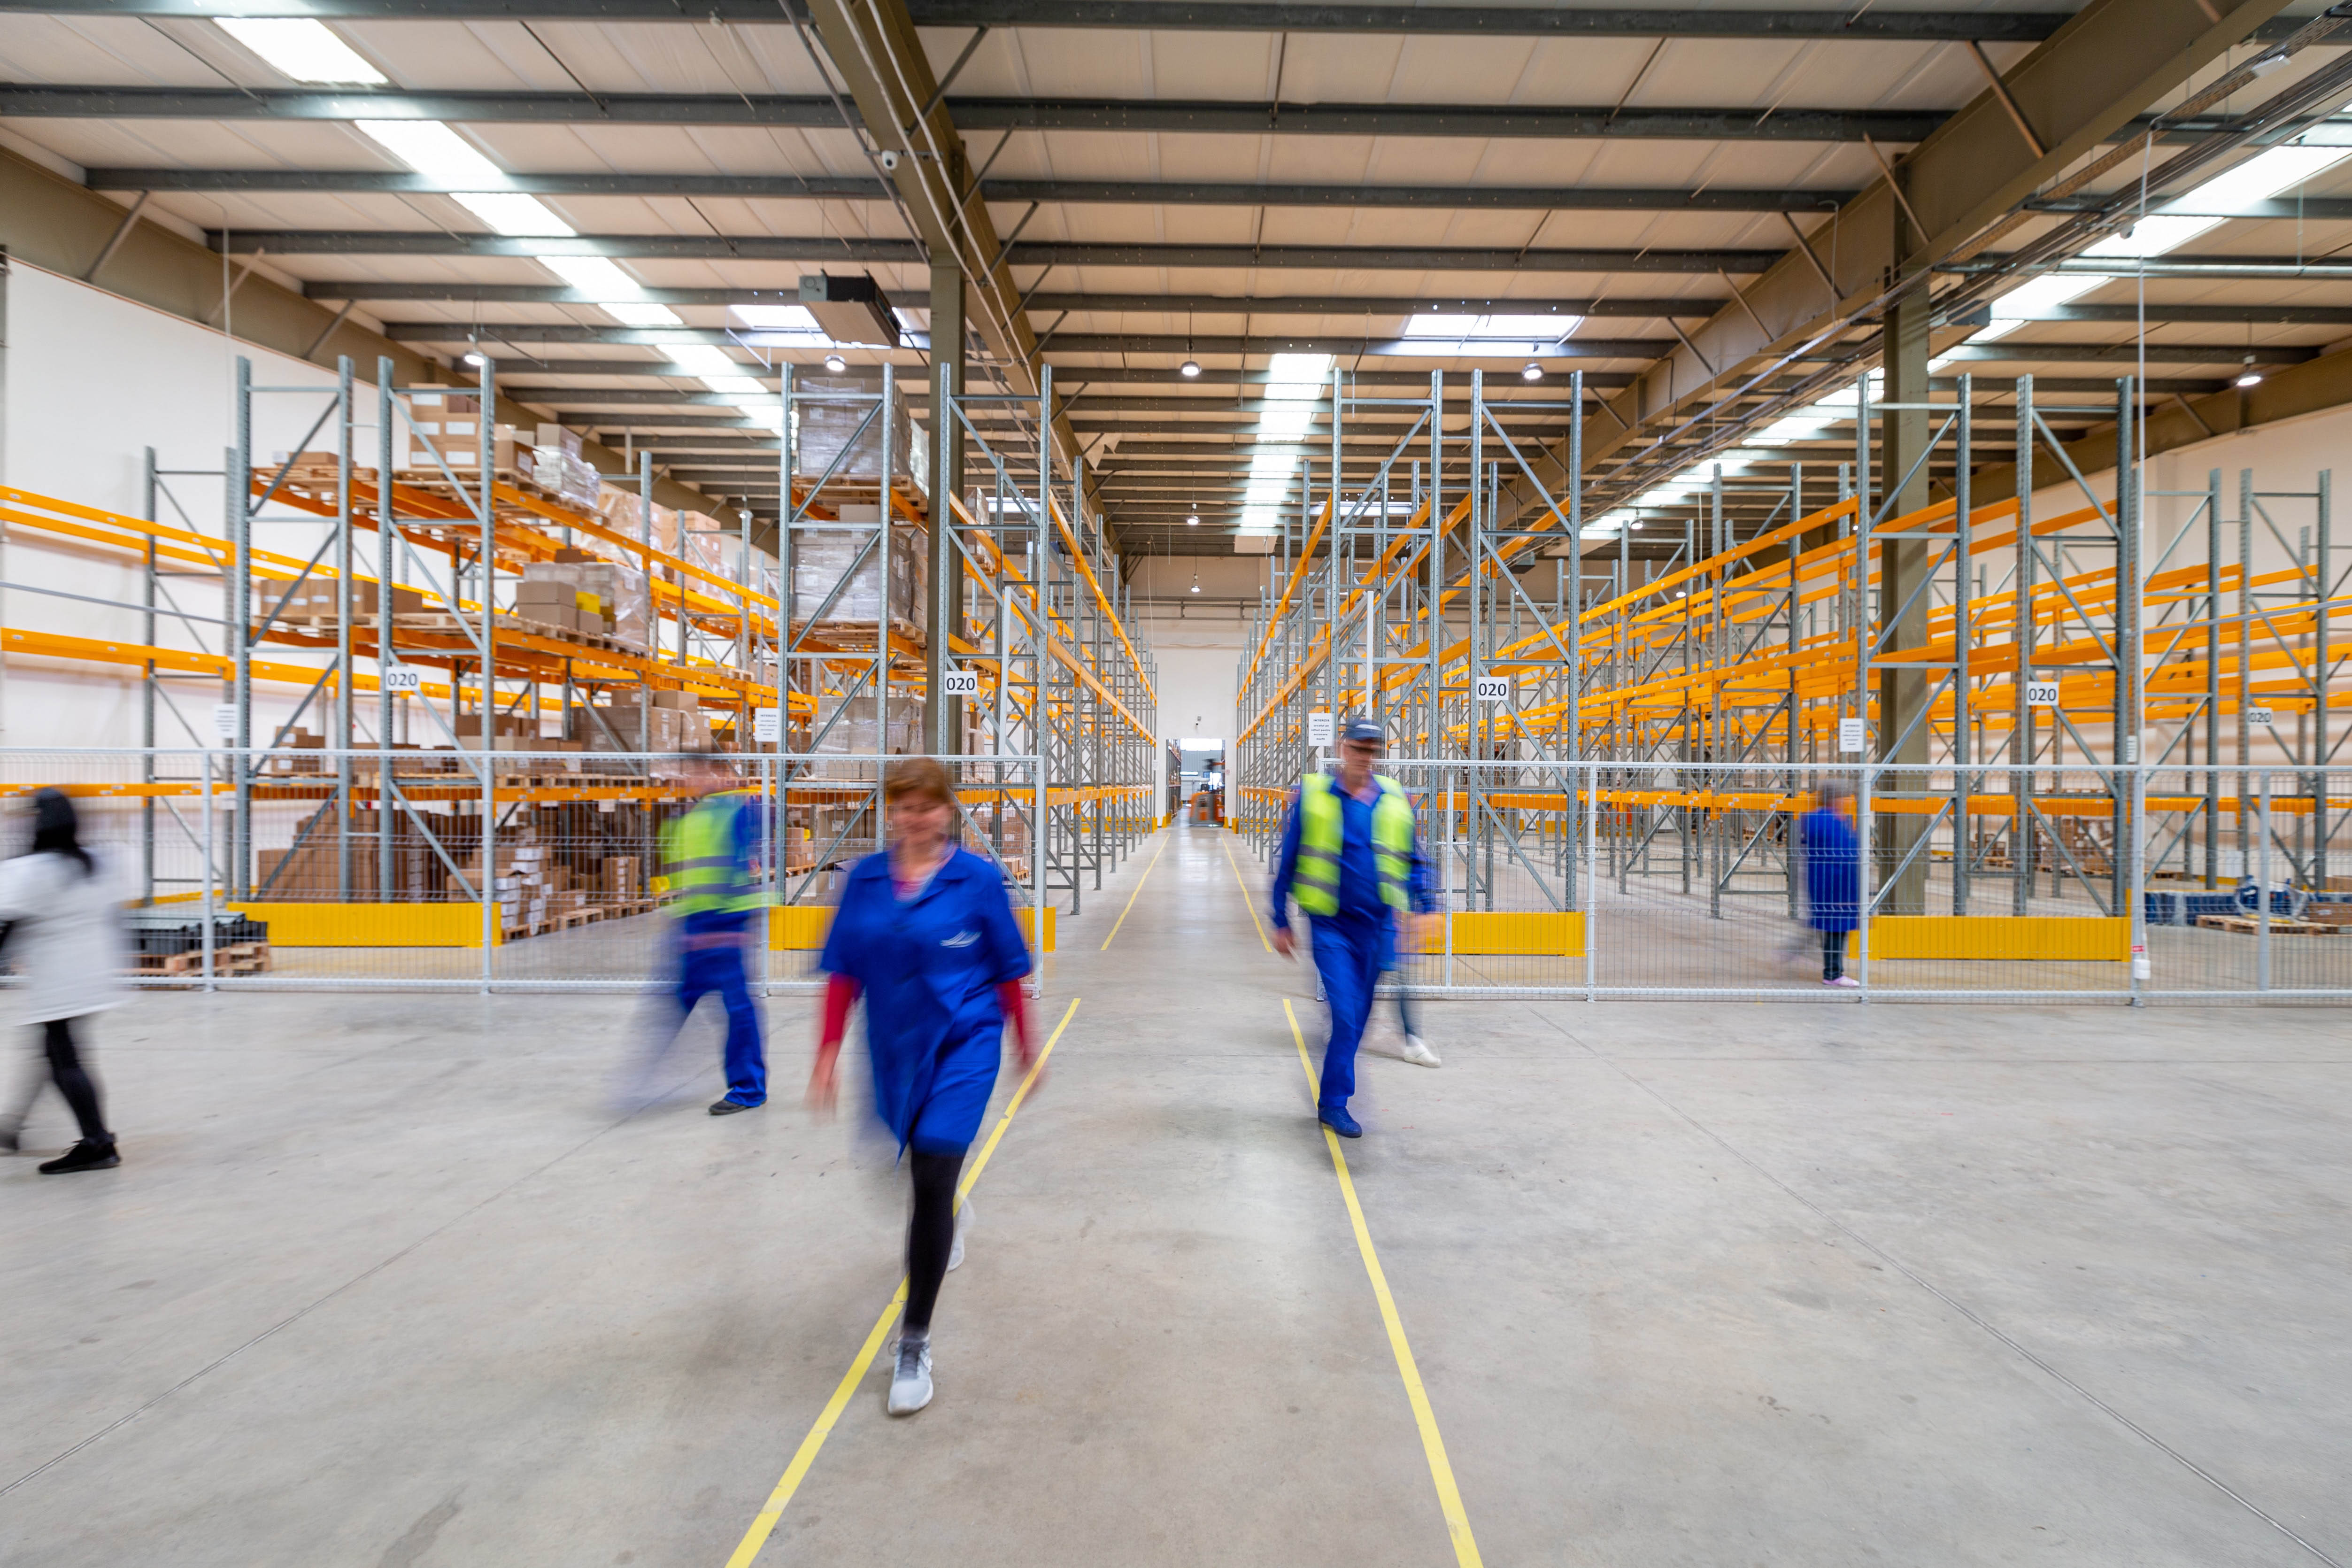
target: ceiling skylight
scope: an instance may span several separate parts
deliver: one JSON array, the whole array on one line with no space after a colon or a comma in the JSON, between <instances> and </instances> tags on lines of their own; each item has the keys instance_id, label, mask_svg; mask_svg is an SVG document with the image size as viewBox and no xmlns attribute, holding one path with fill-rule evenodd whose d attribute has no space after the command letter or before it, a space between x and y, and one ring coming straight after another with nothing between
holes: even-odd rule
<instances>
[{"instance_id":1,"label":"ceiling skylight","mask_svg":"<svg viewBox=\"0 0 2352 1568\"><path fill-rule=\"evenodd\" d=\"M497 190L508 184L508 176L480 152L445 123L429 121L353 121L354 128L416 172L455 189Z\"/></svg>"},{"instance_id":2,"label":"ceiling skylight","mask_svg":"<svg viewBox=\"0 0 2352 1568\"><path fill-rule=\"evenodd\" d=\"M2163 205L2225 213L2292 191L2352 154L2352 148L2290 144L2274 147ZM1990 306L1991 322L1974 335L1978 341L1996 340L2050 310L2072 300L2112 279L2096 275L2052 273L2036 278L1997 298ZM2085 258L2113 259L2150 258L2177 249L2227 219L2192 213L2160 213L2143 217L2130 229L2106 237L2082 253Z\"/></svg>"},{"instance_id":3,"label":"ceiling skylight","mask_svg":"<svg viewBox=\"0 0 2352 1568\"><path fill-rule=\"evenodd\" d=\"M533 195L500 192L457 192L450 196L502 236L572 237L576 232Z\"/></svg>"},{"instance_id":4,"label":"ceiling skylight","mask_svg":"<svg viewBox=\"0 0 2352 1568\"><path fill-rule=\"evenodd\" d=\"M323 24L308 18L266 18L218 17L217 25L278 71L295 81L326 84L383 84L388 79Z\"/></svg>"}]
</instances>

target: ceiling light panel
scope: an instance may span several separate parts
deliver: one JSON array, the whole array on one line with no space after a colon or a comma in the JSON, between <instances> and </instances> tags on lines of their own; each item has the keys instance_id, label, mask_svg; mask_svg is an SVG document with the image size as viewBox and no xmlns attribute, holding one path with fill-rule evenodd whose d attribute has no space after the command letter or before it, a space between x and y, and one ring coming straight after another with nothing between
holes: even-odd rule
<instances>
[{"instance_id":1,"label":"ceiling light panel","mask_svg":"<svg viewBox=\"0 0 2352 1568\"><path fill-rule=\"evenodd\" d=\"M298 82L326 84L384 84L389 79L323 24L309 18L215 18L221 28L281 74Z\"/></svg>"},{"instance_id":2,"label":"ceiling light panel","mask_svg":"<svg viewBox=\"0 0 2352 1568\"><path fill-rule=\"evenodd\" d=\"M498 190L508 184L508 175L446 123L430 121L353 121L354 128L416 172L457 189Z\"/></svg>"}]
</instances>

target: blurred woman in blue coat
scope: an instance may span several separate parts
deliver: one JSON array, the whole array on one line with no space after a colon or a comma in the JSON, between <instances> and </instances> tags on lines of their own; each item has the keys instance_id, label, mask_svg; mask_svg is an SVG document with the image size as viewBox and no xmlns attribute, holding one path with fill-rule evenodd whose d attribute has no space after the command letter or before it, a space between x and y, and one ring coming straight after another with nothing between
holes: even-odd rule
<instances>
[{"instance_id":1,"label":"blurred woman in blue coat","mask_svg":"<svg viewBox=\"0 0 2352 1568\"><path fill-rule=\"evenodd\" d=\"M1811 927L1820 934L1824 986L1856 989L1860 983L1842 971L1847 935L1857 927L1860 904L1860 858L1858 840L1852 816L1852 792L1844 783L1832 780L1820 784L1814 808L1801 818L1801 828Z\"/></svg>"},{"instance_id":2,"label":"blurred woman in blue coat","mask_svg":"<svg viewBox=\"0 0 2352 1568\"><path fill-rule=\"evenodd\" d=\"M889 847L859 862L848 877L819 963L829 978L819 1049L809 1089L810 1106L826 1113L836 1104L838 1053L851 1008L864 996L876 1110L909 1161L914 1197L908 1240L908 1298L887 1407L892 1415L911 1415L931 1399L929 1322L944 1274L961 1261L961 1234L971 1210L958 1214L954 1194L966 1153L978 1132L997 1077L1005 1023L1013 1024L1022 1067L1028 1069L1034 1055L1021 984L1032 963L997 868L955 842L956 801L946 767L931 758L913 758L891 765L883 786Z\"/></svg>"}]
</instances>

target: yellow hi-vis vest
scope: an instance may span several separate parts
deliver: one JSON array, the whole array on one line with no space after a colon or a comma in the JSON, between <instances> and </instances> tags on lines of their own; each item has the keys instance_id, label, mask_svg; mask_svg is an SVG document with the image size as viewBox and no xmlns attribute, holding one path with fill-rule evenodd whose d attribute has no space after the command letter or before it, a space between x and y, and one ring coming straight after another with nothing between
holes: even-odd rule
<instances>
[{"instance_id":1,"label":"yellow hi-vis vest","mask_svg":"<svg viewBox=\"0 0 2352 1568\"><path fill-rule=\"evenodd\" d=\"M737 805L732 791L711 795L663 826L661 837L666 889L680 895L669 908L678 918L701 913L732 912L759 907L761 900L752 881L748 863L737 851L732 837Z\"/></svg>"},{"instance_id":2,"label":"yellow hi-vis vest","mask_svg":"<svg viewBox=\"0 0 2352 1568\"><path fill-rule=\"evenodd\" d=\"M1301 831L1292 895L1308 914L1328 917L1338 913L1344 833L1341 796L1333 775L1318 772L1303 779L1300 796ZM1386 776L1373 775L1381 793L1372 809L1371 839L1383 901L1402 913L1411 908L1409 879L1414 829L1412 810L1401 786Z\"/></svg>"}]
</instances>

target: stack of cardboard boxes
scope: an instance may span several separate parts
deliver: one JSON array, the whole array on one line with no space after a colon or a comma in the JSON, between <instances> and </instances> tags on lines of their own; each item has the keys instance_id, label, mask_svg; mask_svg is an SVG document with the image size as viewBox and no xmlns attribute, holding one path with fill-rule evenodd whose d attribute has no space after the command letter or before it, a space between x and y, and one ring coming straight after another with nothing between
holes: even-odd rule
<instances>
[{"instance_id":1,"label":"stack of cardboard boxes","mask_svg":"<svg viewBox=\"0 0 2352 1568\"><path fill-rule=\"evenodd\" d=\"M479 395L454 392L443 394L417 394L411 397L409 415L410 444L405 466L425 482L443 481L442 464L459 480L476 480L483 465L483 436ZM512 426L498 425L491 430L490 466L495 473L519 474L517 435Z\"/></svg>"},{"instance_id":2,"label":"stack of cardboard boxes","mask_svg":"<svg viewBox=\"0 0 2352 1568\"><path fill-rule=\"evenodd\" d=\"M709 722L696 696L682 691L650 690L643 692L645 703L641 710L636 693L617 692L611 705L595 712L574 711L571 736L593 752L635 752L641 745L654 752L708 752L713 748Z\"/></svg>"},{"instance_id":3,"label":"stack of cardboard boxes","mask_svg":"<svg viewBox=\"0 0 2352 1568\"><path fill-rule=\"evenodd\" d=\"M597 471L582 457L583 440L581 433L552 423L541 423L535 429L536 439L520 468L522 479L565 505L593 512L598 510L601 480Z\"/></svg>"},{"instance_id":4,"label":"stack of cardboard boxes","mask_svg":"<svg viewBox=\"0 0 2352 1568\"><path fill-rule=\"evenodd\" d=\"M281 620L323 621L332 625L340 615L337 580L312 575L296 584L258 579L254 585L254 604L257 618L274 609ZM379 615L380 587L374 579L354 579L351 587L354 616L372 618ZM420 590L394 584L390 595L394 615L435 609Z\"/></svg>"}]
</instances>

